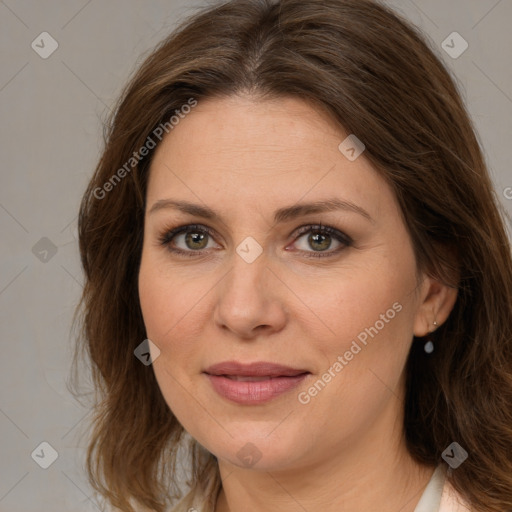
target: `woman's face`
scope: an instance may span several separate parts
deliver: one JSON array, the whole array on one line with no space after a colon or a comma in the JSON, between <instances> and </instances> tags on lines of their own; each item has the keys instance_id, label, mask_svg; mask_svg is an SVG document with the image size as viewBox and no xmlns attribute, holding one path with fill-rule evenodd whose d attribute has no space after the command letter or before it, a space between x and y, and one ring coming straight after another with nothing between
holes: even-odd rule
<instances>
[{"instance_id":1,"label":"woman's face","mask_svg":"<svg viewBox=\"0 0 512 512\"><path fill-rule=\"evenodd\" d=\"M418 282L412 245L391 189L362 155L354 159L349 142L338 148L347 136L323 114L296 98L259 101L248 97L202 100L163 140L152 161L148 186L143 250L139 278L140 300L148 337L161 352L152 364L163 397L184 428L220 460L239 466L271 470L305 466L363 450L379 450L383 440L400 435L405 363L414 334L424 337L434 319L428 278ZM303 206L331 201L331 208ZM170 202L188 203L188 207L179 209ZM171 229L191 226L173 236ZM318 232L319 224L334 231Z\"/></svg>"}]
</instances>

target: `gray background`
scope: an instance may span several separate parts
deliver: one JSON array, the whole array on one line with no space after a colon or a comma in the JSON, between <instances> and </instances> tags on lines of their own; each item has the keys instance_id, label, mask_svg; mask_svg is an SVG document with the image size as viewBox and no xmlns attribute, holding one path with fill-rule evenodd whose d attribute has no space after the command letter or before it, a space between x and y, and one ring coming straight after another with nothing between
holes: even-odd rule
<instances>
[{"instance_id":1,"label":"gray background","mask_svg":"<svg viewBox=\"0 0 512 512\"><path fill-rule=\"evenodd\" d=\"M98 158L102 145L102 122L127 79L155 43L167 35L178 22L204 3L172 0L149 0L141 3L133 0L41 0L0 0L0 132L1 154L0 225L1 231L0 318L2 349L0 380L0 512L63 511L97 511L82 468L85 445L80 429L87 425L88 410L77 404L66 388L72 351L71 318L81 291L82 277L76 242L76 219L79 200ZM512 3L508 0L396 0L389 2L428 34L444 62L453 71L479 132L498 197L510 216L512 212L511 131L512 103L511 33ZM470 44L468 50L455 60L442 49L442 42L455 30ZM45 440L58 452L58 457L48 469L42 469L30 455ZM60 45L53 54L44 60L30 45L43 32L48 32ZM43 447L44 458L50 455ZM45 51L50 47L46 38Z\"/></svg>"}]
</instances>

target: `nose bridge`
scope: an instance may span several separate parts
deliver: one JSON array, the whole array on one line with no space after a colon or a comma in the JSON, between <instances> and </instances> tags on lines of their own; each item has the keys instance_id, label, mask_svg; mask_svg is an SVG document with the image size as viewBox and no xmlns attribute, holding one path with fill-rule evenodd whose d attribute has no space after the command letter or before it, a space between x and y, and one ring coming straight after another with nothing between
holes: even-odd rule
<instances>
[{"instance_id":1,"label":"nose bridge","mask_svg":"<svg viewBox=\"0 0 512 512\"><path fill-rule=\"evenodd\" d=\"M236 291L237 287L242 287L242 293L246 292L245 286L250 290L251 286L255 291L259 291L258 285L265 281L265 277L269 272L267 266L269 262L268 257L269 252L252 236L246 236L235 247L235 251L232 258L232 269L230 273L227 277L229 282L233 287L232 291ZM263 234L257 235L261 242Z\"/></svg>"},{"instance_id":2,"label":"nose bridge","mask_svg":"<svg viewBox=\"0 0 512 512\"><path fill-rule=\"evenodd\" d=\"M268 297L268 287L264 286L270 273L267 267L268 263L266 256L262 254L253 261L249 262L238 254L234 254L231 270L226 277L222 291L222 297L228 302L232 301L231 307L237 305L241 307L245 304L248 305L253 302L263 303Z\"/></svg>"},{"instance_id":3,"label":"nose bridge","mask_svg":"<svg viewBox=\"0 0 512 512\"><path fill-rule=\"evenodd\" d=\"M252 331L261 326L266 326L272 330L281 328L285 319L283 304L276 292L276 287L271 285L270 280L275 279L268 267L268 260L265 254L261 253L251 262L238 254L234 254L232 266L218 290L215 318L216 323L244 337L250 336Z\"/></svg>"}]
</instances>

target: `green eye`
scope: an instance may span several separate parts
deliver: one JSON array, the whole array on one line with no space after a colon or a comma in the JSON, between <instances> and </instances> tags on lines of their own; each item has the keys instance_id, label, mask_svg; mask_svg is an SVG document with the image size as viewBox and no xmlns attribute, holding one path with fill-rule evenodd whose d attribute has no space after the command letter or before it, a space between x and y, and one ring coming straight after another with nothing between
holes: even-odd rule
<instances>
[{"instance_id":1,"label":"green eye","mask_svg":"<svg viewBox=\"0 0 512 512\"><path fill-rule=\"evenodd\" d=\"M307 257L326 257L336 254L353 243L350 237L339 231L337 229L319 224L319 225L301 227L297 234L298 236L297 240L308 234L306 242L307 247L298 249L304 252L309 253ZM341 246L336 249L328 251L326 250L331 247L333 240ZM312 249L312 251L308 250L308 247Z\"/></svg>"},{"instance_id":2,"label":"green eye","mask_svg":"<svg viewBox=\"0 0 512 512\"><path fill-rule=\"evenodd\" d=\"M325 257L335 255L353 243L352 239L337 229L319 224L320 225L312 225L302 226L295 235L295 243L305 235L308 235L305 248L299 248L300 252L305 253L306 257ZM202 255L208 249L208 242L213 236L213 232L208 227L200 225L183 225L167 231L160 237L160 243L168 248L169 251L176 254L190 256ZM183 236L182 243L184 247L177 247L177 241ZM338 248L328 251L334 242L339 244Z\"/></svg>"},{"instance_id":3,"label":"green eye","mask_svg":"<svg viewBox=\"0 0 512 512\"><path fill-rule=\"evenodd\" d=\"M164 234L160 239L160 243L168 248L173 253L195 256L195 253L200 253L206 249L209 238L213 238L211 230L201 225L187 225L178 227L165 232ZM176 241L180 236L184 236L185 248L175 247Z\"/></svg>"}]
</instances>

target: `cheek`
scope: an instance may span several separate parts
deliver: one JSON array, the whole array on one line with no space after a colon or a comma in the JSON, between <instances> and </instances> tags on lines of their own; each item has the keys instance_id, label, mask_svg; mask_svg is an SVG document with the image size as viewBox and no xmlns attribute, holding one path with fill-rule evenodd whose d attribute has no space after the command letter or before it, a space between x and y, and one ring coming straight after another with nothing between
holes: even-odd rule
<instances>
[{"instance_id":1,"label":"cheek","mask_svg":"<svg viewBox=\"0 0 512 512\"><path fill-rule=\"evenodd\" d=\"M414 267L392 267L383 260L380 265L374 266L379 271L355 272L350 280L340 280L335 290L330 294L314 294L308 303L329 328L330 334L322 337L309 336L311 341L322 354L323 363L319 370L317 385L303 390L302 403L307 402L320 417L327 409L339 420L337 425L344 425L350 430L351 426L363 423L379 413L387 400L395 394L399 395L400 382L412 339L415 304L415 284ZM346 415L349 410L352 420L347 421ZM334 408L330 407L334 403L339 404Z\"/></svg>"},{"instance_id":2,"label":"cheek","mask_svg":"<svg viewBox=\"0 0 512 512\"><path fill-rule=\"evenodd\" d=\"M161 256L148 252L143 254L139 272L138 284L140 304L148 337L153 340L159 345L168 343L167 340L175 338L178 333L189 332L189 328L195 326L191 320L201 307L201 300L207 288L204 281L198 282L187 279L178 270L169 268L169 263L162 260Z\"/></svg>"},{"instance_id":3,"label":"cheek","mask_svg":"<svg viewBox=\"0 0 512 512\"><path fill-rule=\"evenodd\" d=\"M412 330L411 312L413 311L406 283L397 281L380 283L372 286L363 286L360 279L357 287L347 287L343 296L337 295L336 308L327 303L323 311L330 327L337 335L321 338L310 338L322 356L323 362L315 379L302 389L299 399L302 414L307 418L318 418L316 422L306 421L303 425L303 429L318 429L317 422L324 424L331 438L343 439L350 445L363 430L374 424L389 404L401 395L401 379L409 350Z\"/></svg>"},{"instance_id":4,"label":"cheek","mask_svg":"<svg viewBox=\"0 0 512 512\"><path fill-rule=\"evenodd\" d=\"M173 304L169 303L170 295L165 282L160 279L160 274L156 266L152 265L147 256L146 257L143 252L138 281L139 299L148 338L155 342L160 346L158 342L161 339L164 332L173 326L169 322L168 311L165 310L170 306L172 310Z\"/></svg>"},{"instance_id":5,"label":"cheek","mask_svg":"<svg viewBox=\"0 0 512 512\"><path fill-rule=\"evenodd\" d=\"M316 339L323 344L329 339L329 349L340 351L349 350L353 340L357 341L362 347L369 346L372 340L386 339L388 351L392 345L399 345L401 340L408 339L408 335L412 328L412 318L413 306L415 283L406 269L401 273L395 268L385 267L385 261L379 265L375 265L373 271L354 270L349 278L345 277L336 278L331 276L327 282L316 282L302 281L297 294L308 298L307 303L314 316L321 319L323 324L327 329L322 330L328 335Z\"/></svg>"},{"instance_id":6,"label":"cheek","mask_svg":"<svg viewBox=\"0 0 512 512\"><path fill-rule=\"evenodd\" d=\"M183 273L170 268L168 262L162 262L160 256L148 251L147 255L143 254L139 274L139 298L147 336L160 350L159 356L154 362L152 366L160 388L167 403L173 411L184 410L190 405L191 395L194 389L193 380L200 372L199 362L201 353L205 350L204 333L204 324L200 319L207 318L207 291L212 287L203 280L190 280Z\"/></svg>"},{"instance_id":7,"label":"cheek","mask_svg":"<svg viewBox=\"0 0 512 512\"><path fill-rule=\"evenodd\" d=\"M199 298L185 282L180 282L179 274L174 272L171 280L167 270L162 271L162 265L149 255L143 253L138 282L140 303L147 336L160 350L160 354L154 361L152 366L158 385L167 404L174 413L186 418L192 401L189 390L193 389L191 382L191 370L194 366L194 359L198 349L199 337L190 335L197 330L193 314L194 308L200 307Z\"/></svg>"}]
</instances>

